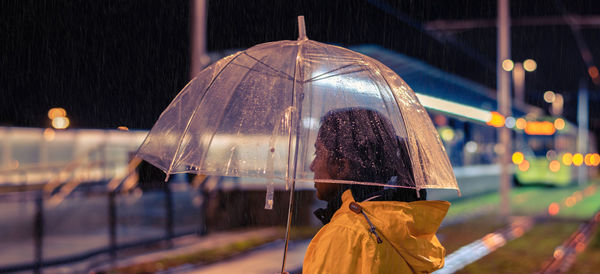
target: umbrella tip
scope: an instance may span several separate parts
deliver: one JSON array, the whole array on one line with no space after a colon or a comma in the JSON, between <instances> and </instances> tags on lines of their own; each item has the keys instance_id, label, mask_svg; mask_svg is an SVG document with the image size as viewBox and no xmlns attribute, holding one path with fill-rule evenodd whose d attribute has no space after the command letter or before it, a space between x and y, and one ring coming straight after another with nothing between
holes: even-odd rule
<instances>
[{"instance_id":1,"label":"umbrella tip","mask_svg":"<svg viewBox=\"0 0 600 274\"><path fill-rule=\"evenodd\" d=\"M299 17L298 15L298 21L299 35L298 40L306 40L308 39L306 35L305 25L304 16L300 15Z\"/></svg>"}]
</instances>

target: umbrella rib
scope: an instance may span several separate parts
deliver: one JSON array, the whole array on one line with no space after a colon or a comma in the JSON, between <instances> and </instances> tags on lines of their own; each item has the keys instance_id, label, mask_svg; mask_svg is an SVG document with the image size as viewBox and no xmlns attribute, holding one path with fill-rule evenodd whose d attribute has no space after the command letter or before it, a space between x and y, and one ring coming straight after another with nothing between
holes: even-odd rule
<instances>
[{"instance_id":1,"label":"umbrella rib","mask_svg":"<svg viewBox=\"0 0 600 274\"><path fill-rule=\"evenodd\" d=\"M242 68L244 68L248 70L257 72L266 74L268 75L281 76L281 75L266 73L268 72L261 71L252 67L247 66L239 64L235 63L237 64L233 64L233 65L238 66ZM290 78L286 73L283 78L285 78L289 80L293 80L294 79Z\"/></svg>"},{"instance_id":2,"label":"umbrella rib","mask_svg":"<svg viewBox=\"0 0 600 274\"><path fill-rule=\"evenodd\" d=\"M360 69L349 71L342 73L331 75L317 79L314 79L318 77L314 77L304 82L306 83L310 82L314 82L330 78L343 75L351 74L361 72L366 70L368 69L362 68ZM322 73L321 77L323 75ZM327 74L326 72L325 74Z\"/></svg>"},{"instance_id":3,"label":"umbrella rib","mask_svg":"<svg viewBox=\"0 0 600 274\"><path fill-rule=\"evenodd\" d=\"M181 148L181 145L184 137L186 133L189 129L191 122L193 119L200 105L200 103L194 108L194 110L187 123L178 143L177 149L174 155L168 170L167 175L167 179L172 169L178 154ZM213 78L210 83L206 88L204 91L203 97L207 94L208 89L210 89L214 83L215 81L225 69L226 68L235 60L242 54L238 53L235 57L230 60L227 64L225 64ZM202 101L203 99L202 97L199 102L203 102Z\"/></svg>"},{"instance_id":4,"label":"umbrella rib","mask_svg":"<svg viewBox=\"0 0 600 274\"><path fill-rule=\"evenodd\" d=\"M261 64L274 71L282 74L288 77L288 79L293 79L294 77L289 75L286 73L282 71L276 69L260 60L246 53L248 52L244 51L242 53L252 59Z\"/></svg>"}]
</instances>

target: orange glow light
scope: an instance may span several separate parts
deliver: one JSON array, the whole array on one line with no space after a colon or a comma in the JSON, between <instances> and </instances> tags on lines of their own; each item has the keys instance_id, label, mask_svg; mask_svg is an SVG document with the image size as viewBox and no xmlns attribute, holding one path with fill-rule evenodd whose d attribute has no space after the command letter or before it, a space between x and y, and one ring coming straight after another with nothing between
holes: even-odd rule
<instances>
[{"instance_id":1,"label":"orange glow light","mask_svg":"<svg viewBox=\"0 0 600 274\"><path fill-rule=\"evenodd\" d=\"M577 166L581 166L583 163L584 159L582 154L578 153L577 153L573 155L573 159L572 160L574 165Z\"/></svg>"},{"instance_id":2,"label":"orange glow light","mask_svg":"<svg viewBox=\"0 0 600 274\"><path fill-rule=\"evenodd\" d=\"M554 160L549 163L549 167L550 171L554 172L558 172L559 171L561 166L560 167L560 162L556 160Z\"/></svg>"},{"instance_id":3,"label":"orange glow light","mask_svg":"<svg viewBox=\"0 0 600 274\"><path fill-rule=\"evenodd\" d=\"M549 215L553 216L559 213L560 209L560 207L557 203L553 203L549 205L548 210Z\"/></svg>"},{"instance_id":4,"label":"orange glow light","mask_svg":"<svg viewBox=\"0 0 600 274\"><path fill-rule=\"evenodd\" d=\"M514 154L513 152L512 159L513 163L517 165L521 164L524 160L524 156L523 153L519 152L515 152Z\"/></svg>"},{"instance_id":5,"label":"orange glow light","mask_svg":"<svg viewBox=\"0 0 600 274\"><path fill-rule=\"evenodd\" d=\"M594 165L593 164L592 160L593 154L588 153L588 154L585 155L584 161L585 165L590 166Z\"/></svg>"},{"instance_id":6,"label":"orange glow light","mask_svg":"<svg viewBox=\"0 0 600 274\"><path fill-rule=\"evenodd\" d=\"M562 130L564 129L566 124L564 120L565 119L559 118L554 121L554 127L558 130Z\"/></svg>"},{"instance_id":7,"label":"orange glow light","mask_svg":"<svg viewBox=\"0 0 600 274\"><path fill-rule=\"evenodd\" d=\"M485 124L487 124L494 127L503 127L505 124L505 117L501 114L497 112L493 111L491 113L492 116L490 120Z\"/></svg>"},{"instance_id":8,"label":"orange glow light","mask_svg":"<svg viewBox=\"0 0 600 274\"><path fill-rule=\"evenodd\" d=\"M54 130L50 128L46 128L43 132L43 136L46 141L50 141L54 140L55 136L55 132Z\"/></svg>"},{"instance_id":9,"label":"orange glow light","mask_svg":"<svg viewBox=\"0 0 600 274\"><path fill-rule=\"evenodd\" d=\"M553 123L546 121L539 122L537 121L528 121L525 128L525 133L531 135L552 135L554 134L556 130Z\"/></svg>"},{"instance_id":10,"label":"orange glow light","mask_svg":"<svg viewBox=\"0 0 600 274\"><path fill-rule=\"evenodd\" d=\"M592 66L588 68L588 72L591 78L597 78L599 75L599 71L597 67L596 66Z\"/></svg>"},{"instance_id":11,"label":"orange glow light","mask_svg":"<svg viewBox=\"0 0 600 274\"><path fill-rule=\"evenodd\" d=\"M524 172L528 170L530 166L529 162L527 160L523 160L518 166L518 167L520 171Z\"/></svg>"},{"instance_id":12,"label":"orange glow light","mask_svg":"<svg viewBox=\"0 0 600 274\"><path fill-rule=\"evenodd\" d=\"M600 165L600 155L598 153L594 153L592 157L592 162L593 166L597 166Z\"/></svg>"},{"instance_id":13,"label":"orange glow light","mask_svg":"<svg viewBox=\"0 0 600 274\"><path fill-rule=\"evenodd\" d=\"M569 166L571 165L573 161L572 157L573 157L571 153L565 153L562 158L563 163L564 165Z\"/></svg>"},{"instance_id":14,"label":"orange glow light","mask_svg":"<svg viewBox=\"0 0 600 274\"><path fill-rule=\"evenodd\" d=\"M123 126L119 126L118 129L118 130L127 131L129 130L128 127Z\"/></svg>"},{"instance_id":15,"label":"orange glow light","mask_svg":"<svg viewBox=\"0 0 600 274\"><path fill-rule=\"evenodd\" d=\"M65 109L61 108L53 108L48 111L48 116L51 120L57 117L64 117L66 116L66 112Z\"/></svg>"},{"instance_id":16,"label":"orange glow light","mask_svg":"<svg viewBox=\"0 0 600 274\"><path fill-rule=\"evenodd\" d=\"M516 121L516 127L519 129L524 129L526 127L527 123L527 121L523 118L518 118Z\"/></svg>"}]
</instances>

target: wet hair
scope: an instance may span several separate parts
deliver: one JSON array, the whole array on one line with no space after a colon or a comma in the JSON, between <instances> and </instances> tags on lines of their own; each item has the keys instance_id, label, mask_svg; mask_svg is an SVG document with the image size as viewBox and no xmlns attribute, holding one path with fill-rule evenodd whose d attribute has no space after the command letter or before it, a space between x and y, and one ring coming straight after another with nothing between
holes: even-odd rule
<instances>
[{"instance_id":1,"label":"wet hair","mask_svg":"<svg viewBox=\"0 0 600 274\"><path fill-rule=\"evenodd\" d=\"M318 133L318 139L328 152L328 165L333 166L343 167L346 162L350 168L343 174L344 178L335 179L363 182L372 182L386 184L394 184L415 187L412 168L406 142L397 136L390 121L377 111L364 108L345 108L329 111L321 120L321 126ZM344 185L343 189L351 189L356 200L361 201L376 193L380 193L388 199L407 201L424 200L426 196L426 190L420 190L418 197L415 189L405 188L393 188L385 189L380 186L368 186L356 184Z\"/></svg>"}]
</instances>

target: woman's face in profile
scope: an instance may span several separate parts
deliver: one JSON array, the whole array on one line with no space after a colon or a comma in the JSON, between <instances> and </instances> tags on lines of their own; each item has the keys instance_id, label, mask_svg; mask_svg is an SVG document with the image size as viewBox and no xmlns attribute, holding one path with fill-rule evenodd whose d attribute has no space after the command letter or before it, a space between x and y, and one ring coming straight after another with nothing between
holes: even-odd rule
<instances>
[{"instance_id":1,"label":"woman's face in profile","mask_svg":"<svg viewBox=\"0 0 600 274\"><path fill-rule=\"evenodd\" d=\"M329 166L328 162L329 153L321 142L318 139L314 147L316 148L315 157L311 164L310 168L314 173L314 180L331 179L336 179L338 178L333 178L331 170L336 170ZM315 187L317 191L317 198L321 200L327 201L331 199L336 193L340 185L333 183L323 183L315 182Z\"/></svg>"}]
</instances>

